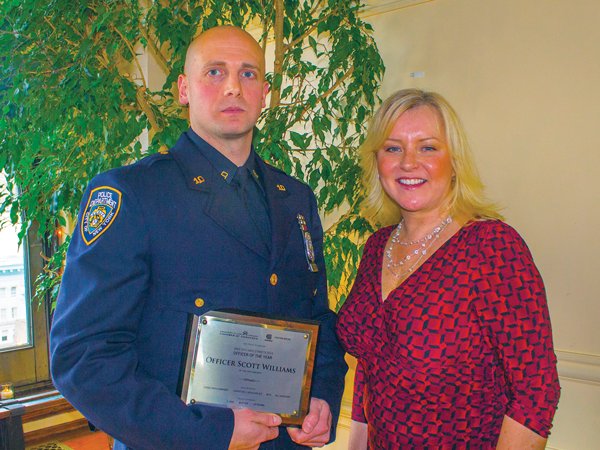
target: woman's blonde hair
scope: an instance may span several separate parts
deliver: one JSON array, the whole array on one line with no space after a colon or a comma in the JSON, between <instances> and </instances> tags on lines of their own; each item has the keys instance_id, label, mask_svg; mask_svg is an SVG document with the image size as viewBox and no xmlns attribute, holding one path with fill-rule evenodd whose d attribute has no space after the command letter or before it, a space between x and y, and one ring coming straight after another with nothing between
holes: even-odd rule
<instances>
[{"instance_id":1,"label":"woman's blonde hair","mask_svg":"<svg viewBox=\"0 0 600 450\"><path fill-rule=\"evenodd\" d=\"M446 201L445 208L453 218L466 221L470 220L503 219L496 205L487 200L484 194L484 187L479 177L462 124L456 112L442 96L436 93L413 89L405 89L394 93L383 102L371 121L365 140L358 150L360 164L362 171L362 179L365 196L362 206L363 214L371 221L382 226L398 223L402 217L400 207L383 189L378 178L377 153L383 146L399 117L407 110L421 106L430 106L439 112L445 132L448 149L455 174L450 193Z\"/></svg>"}]
</instances>

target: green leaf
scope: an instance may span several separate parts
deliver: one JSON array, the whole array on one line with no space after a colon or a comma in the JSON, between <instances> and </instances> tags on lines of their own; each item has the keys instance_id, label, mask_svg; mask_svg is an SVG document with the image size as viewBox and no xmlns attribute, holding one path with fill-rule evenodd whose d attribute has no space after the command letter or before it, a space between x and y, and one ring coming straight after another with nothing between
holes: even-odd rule
<instances>
[{"instance_id":1,"label":"green leaf","mask_svg":"<svg viewBox=\"0 0 600 450\"><path fill-rule=\"evenodd\" d=\"M40 233L53 231L55 222L64 223L59 210L76 218L85 187L93 175L138 160L146 154L174 144L188 124L182 117L183 110L171 92L184 65L186 50L191 38L205 28L226 22L260 27L263 16L269 21L269 36L274 36L274 2L215 0L188 4L152 2L143 10L137 2L53 2L51 8L33 8L30 2L5 1L3 13L10 18L0 32L0 49L11 58L0 58L0 167L4 168L8 182L0 187L1 208L9 212L10 221L22 218L21 230L26 230L34 220L40 223ZM320 17L328 17L312 29L319 19L310 14L316 2L284 1L284 45L306 34L306 40L286 49L281 74L265 74L274 89L281 89L279 106L264 109L253 137L255 148L265 160L305 181L316 191L321 213L346 204L355 205L359 190L356 150L364 138L365 128L379 99L376 92L386 70L373 38L372 27L357 16L361 1L330 0L320 3ZM371 229L366 221L352 219L358 210L343 217L324 237L329 285L336 287L332 300L341 306L356 270L359 246ZM168 74L163 87L143 95L157 125L153 127L137 96L139 80L133 81L130 74L138 56L129 51L130 44L136 49L155 43L165 56ZM43 273L37 286L41 294L56 297L61 277ZM67 247L52 256L52 267L61 268ZM327 91L353 66L353 73L331 93ZM143 132L152 137L146 149L139 139ZM18 185L25 189L14 199L11 189ZM57 192L54 202L48 202L48 192ZM267 52L274 52L275 45L268 45Z\"/></svg>"},{"instance_id":2,"label":"green leaf","mask_svg":"<svg viewBox=\"0 0 600 450\"><path fill-rule=\"evenodd\" d=\"M303 136L293 131L290 132L290 137L295 146L299 148L304 150L305 148L305 142Z\"/></svg>"},{"instance_id":3,"label":"green leaf","mask_svg":"<svg viewBox=\"0 0 600 450\"><path fill-rule=\"evenodd\" d=\"M314 53L318 58L317 42L314 38L314 37L309 35L308 38L309 44L313 50Z\"/></svg>"}]
</instances>

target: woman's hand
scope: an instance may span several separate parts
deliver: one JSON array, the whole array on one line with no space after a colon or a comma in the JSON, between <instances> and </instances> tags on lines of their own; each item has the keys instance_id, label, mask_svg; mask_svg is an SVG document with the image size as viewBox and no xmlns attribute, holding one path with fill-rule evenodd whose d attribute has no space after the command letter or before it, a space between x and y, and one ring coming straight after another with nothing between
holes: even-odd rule
<instances>
[{"instance_id":1,"label":"woman's hand","mask_svg":"<svg viewBox=\"0 0 600 450\"><path fill-rule=\"evenodd\" d=\"M348 450L367 450L368 432L368 424L351 420L350 434L349 441Z\"/></svg>"},{"instance_id":2,"label":"woman's hand","mask_svg":"<svg viewBox=\"0 0 600 450\"><path fill-rule=\"evenodd\" d=\"M508 416L504 416L504 419L496 449L497 450L544 450L547 439L542 437Z\"/></svg>"}]
</instances>

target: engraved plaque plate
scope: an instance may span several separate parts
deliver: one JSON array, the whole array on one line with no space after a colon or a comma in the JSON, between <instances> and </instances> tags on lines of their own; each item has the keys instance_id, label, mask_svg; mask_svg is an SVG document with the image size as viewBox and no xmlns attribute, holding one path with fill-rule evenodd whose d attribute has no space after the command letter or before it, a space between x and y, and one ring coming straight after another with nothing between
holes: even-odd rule
<instances>
[{"instance_id":1,"label":"engraved plaque plate","mask_svg":"<svg viewBox=\"0 0 600 450\"><path fill-rule=\"evenodd\" d=\"M199 317L195 315L191 322L185 367L181 383L181 398L187 403L198 403L231 408L248 408L253 410L274 413L282 417L284 425L300 425L307 413L319 322L290 319L228 310L224 311L211 311Z\"/></svg>"}]
</instances>

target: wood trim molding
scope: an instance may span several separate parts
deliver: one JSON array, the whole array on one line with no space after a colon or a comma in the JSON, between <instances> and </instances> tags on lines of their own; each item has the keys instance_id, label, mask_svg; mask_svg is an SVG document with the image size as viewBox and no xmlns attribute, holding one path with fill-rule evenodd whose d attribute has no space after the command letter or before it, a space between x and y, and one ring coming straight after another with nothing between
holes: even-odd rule
<instances>
[{"instance_id":1,"label":"wood trim molding","mask_svg":"<svg viewBox=\"0 0 600 450\"><path fill-rule=\"evenodd\" d=\"M23 449L27 443L41 440L64 433L87 428L88 422L58 391L53 390L44 393L27 396L2 402L3 406L0 410L0 415L2 431L9 430L6 435L2 436L2 444L12 449ZM53 419L66 416L69 420L58 422ZM26 427L30 430L25 432Z\"/></svg>"},{"instance_id":2,"label":"wood trim molding","mask_svg":"<svg viewBox=\"0 0 600 450\"><path fill-rule=\"evenodd\" d=\"M74 409L62 396L57 390L51 391L29 396L17 398L18 403L26 408L26 412L22 416L22 422L27 422L59 413L72 410ZM10 411L5 408L0 408L0 419L4 419L10 416Z\"/></svg>"},{"instance_id":3,"label":"wood trim molding","mask_svg":"<svg viewBox=\"0 0 600 450\"><path fill-rule=\"evenodd\" d=\"M365 18L417 5L436 1L434 0L365 0L365 7L360 10L360 14L361 18ZM255 22L248 25L246 29L257 41L260 37L262 32L262 27L259 22ZM268 42L271 42L270 37Z\"/></svg>"},{"instance_id":4,"label":"wood trim molding","mask_svg":"<svg viewBox=\"0 0 600 450\"><path fill-rule=\"evenodd\" d=\"M361 15L363 18L385 13L396 10L425 3L432 2L436 0L366 0L366 6L361 10Z\"/></svg>"},{"instance_id":5,"label":"wood trim molding","mask_svg":"<svg viewBox=\"0 0 600 450\"><path fill-rule=\"evenodd\" d=\"M87 419L83 418L63 423L54 426L42 428L24 434L26 445L33 442L43 442L43 441L56 439L58 435L71 432L82 429L89 429Z\"/></svg>"},{"instance_id":6,"label":"wood trim molding","mask_svg":"<svg viewBox=\"0 0 600 450\"><path fill-rule=\"evenodd\" d=\"M64 397L60 396L61 397L42 400L35 404L31 404L27 406L27 410L22 419L24 423L35 421L67 412L71 412L75 410L74 408Z\"/></svg>"},{"instance_id":7,"label":"wood trim molding","mask_svg":"<svg viewBox=\"0 0 600 450\"><path fill-rule=\"evenodd\" d=\"M600 386L600 356L561 350L554 350L558 360L558 371L560 379L562 379L590 385ZM338 428L349 429L350 427L352 404L352 394L347 394L342 398L340 417L338 423ZM353 384L351 383L346 385L346 389L352 389Z\"/></svg>"},{"instance_id":8,"label":"wood trim molding","mask_svg":"<svg viewBox=\"0 0 600 450\"><path fill-rule=\"evenodd\" d=\"M558 360L558 372L560 378L573 381L600 386L600 356L560 350L554 350Z\"/></svg>"}]
</instances>

